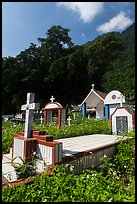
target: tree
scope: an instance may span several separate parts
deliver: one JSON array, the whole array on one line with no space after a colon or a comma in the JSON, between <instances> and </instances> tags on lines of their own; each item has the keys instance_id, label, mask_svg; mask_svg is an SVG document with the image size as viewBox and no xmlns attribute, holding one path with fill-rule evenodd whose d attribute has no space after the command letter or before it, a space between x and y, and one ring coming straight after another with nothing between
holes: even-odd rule
<instances>
[{"instance_id":1,"label":"tree","mask_svg":"<svg viewBox=\"0 0 137 204\"><path fill-rule=\"evenodd\" d=\"M70 30L66 28L62 28L61 26L52 26L47 32L47 38L38 38L38 40L41 44L41 48L45 53L45 54L49 60L54 60L64 55L65 51L66 48L70 48L74 45L73 44L70 37L69 38L68 33Z\"/></svg>"}]
</instances>

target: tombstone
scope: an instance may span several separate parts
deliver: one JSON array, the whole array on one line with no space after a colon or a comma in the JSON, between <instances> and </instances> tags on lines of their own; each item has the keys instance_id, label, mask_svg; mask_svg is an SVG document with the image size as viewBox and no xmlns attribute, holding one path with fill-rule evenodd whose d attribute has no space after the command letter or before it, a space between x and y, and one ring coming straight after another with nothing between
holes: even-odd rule
<instances>
[{"instance_id":1,"label":"tombstone","mask_svg":"<svg viewBox=\"0 0 137 204\"><path fill-rule=\"evenodd\" d=\"M46 135L45 131L38 131L32 130L33 112L39 108L39 104L38 103L34 103L34 94L32 93L28 93L27 96L27 104L26 104L22 106L21 107L22 110L26 110L26 112L25 131L19 132L13 137L12 154L12 159L14 159L14 165L18 165L16 163L23 164L23 160L25 163L31 161L33 151L37 153L35 154L40 154L40 158L37 160L36 165L37 170L41 172L45 169L45 162L47 165L54 165L57 163L62 161L62 144L61 142L53 141L53 136L49 135ZM19 158L21 157L22 159Z\"/></svg>"},{"instance_id":2,"label":"tombstone","mask_svg":"<svg viewBox=\"0 0 137 204\"><path fill-rule=\"evenodd\" d=\"M22 160L18 157L21 157L24 161L25 162L29 161L31 157L33 151L36 147L36 144L37 142L35 138L32 138L32 130L33 114L34 110L40 109L39 108L39 103L34 103L34 93L28 93L27 96L27 100L26 104L21 106L21 110L26 110L25 127L24 133L23 131L21 134L22 135L15 135L13 139L13 144L12 159L15 159L15 161L22 164Z\"/></svg>"},{"instance_id":3,"label":"tombstone","mask_svg":"<svg viewBox=\"0 0 137 204\"><path fill-rule=\"evenodd\" d=\"M41 125L43 122L43 117L41 115L40 119Z\"/></svg>"},{"instance_id":4,"label":"tombstone","mask_svg":"<svg viewBox=\"0 0 137 204\"><path fill-rule=\"evenodd\" d=\"M66 109L64 107L61 112L61 126L64 127L66 123Z\"/></svg>"},{"instance_id":5,"label":"tombstone","mask_svg":"<svg viewBox=\"0 0 137 204\"><path fill-rule=\"evenodd\" d=\"M112 132L112 134L121 135L122 135L133 130L134 122L134 117L132 113L125 107L117 107L113 113L112 112L111 118L111 122L112 128L111 126Z\"/></svg>"},{"instance_id":6,"label":"tombstone","mask_svg":"<svg viewBox=\"0 0 137 204\"><path fill-rule=\"evenodd\" d=\"M40 108L39 103L34 103L34 97L35 97L34 93L28 93L27 96L27 100L26 104L21 106L21 110L26 110L25 125L24 137L27 138L31 137L32 125L33 119L34 115L33 117L34 110L38 110Z\"/></svg>"},{"instance_id":7,"label":"tombstone","mask_svg":"<svg viewBox=\"0 0 137 204\"><path fill-rule=\"evenodd\" d=\"M75 121L76 117L76 113L73 114L73 118Z\"/></svg>"},{"instance_id":8,"label":"tombstone","mask_svg":"<svg viewBox=\"0 0 137 204\"><path fill-rule=\"evenodd\" d=\"M68 120L68 126L70 126L71 117L69 116L67 120Z\"/></svg>"}]
</instances>

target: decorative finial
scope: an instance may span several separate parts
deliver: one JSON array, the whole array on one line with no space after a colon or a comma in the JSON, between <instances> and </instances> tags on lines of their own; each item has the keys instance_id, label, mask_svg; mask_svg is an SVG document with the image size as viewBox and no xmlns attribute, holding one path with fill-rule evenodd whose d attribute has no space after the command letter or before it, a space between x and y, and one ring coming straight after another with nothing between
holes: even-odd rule
<instances>
[{"instance_id":1,"label":"decorative finial","mask_svg":"<svg viewBox=\"0 0 137 204\"><path fill-rule=\"evenodd\" d=\"M91 85L93 90L94 90L94 86L96 85L93 84Z\"/></svg>"},{"instance_id":2,"label":"decorative finial","mask_svg":"<svg viewBox=\"0 0 137 204\"><path fill-rule=\"evenodd\" d=\"M56 99L53 97L53 94L50 99L51 103L52 102Z\"/></svg>"}]
</instances>

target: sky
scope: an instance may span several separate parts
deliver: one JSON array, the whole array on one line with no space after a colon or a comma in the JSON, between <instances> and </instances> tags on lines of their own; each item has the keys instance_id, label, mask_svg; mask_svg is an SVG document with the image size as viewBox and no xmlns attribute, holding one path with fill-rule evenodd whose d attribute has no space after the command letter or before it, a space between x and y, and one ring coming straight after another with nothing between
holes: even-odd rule
<instances>
[{"instance_id":1,"label":"sky","mask_svg":"<svg viewBox=\"0 0 137 204\"><path fill-rule=\"evenodd\" d=\"M81 45L89 41L94 40L98 36L110 32L114 31L121 32L135 22L135 2L2 2L2 57L9 57L7 56L16 57L22 51L30 47L30 43L33 43L40 47L40 44L37 39L46 37L46 32L54 25L69 29L70 31L68 34L72 41L76 45Z\"/></svg>"}]
</instances>

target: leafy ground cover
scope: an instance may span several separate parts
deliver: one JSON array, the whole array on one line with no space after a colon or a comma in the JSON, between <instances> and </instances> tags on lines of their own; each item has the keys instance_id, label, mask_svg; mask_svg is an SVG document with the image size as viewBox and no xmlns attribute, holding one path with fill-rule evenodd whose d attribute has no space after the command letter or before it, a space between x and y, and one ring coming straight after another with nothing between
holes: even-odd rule
<instances>
[{"instance_id":1,"label":"leafy ground cover","mask_svg":"<svg viewBox=\"0 0 137 204\"><path fill-rule=\"evenodd\" d=\"M20 187L6 188L2 189L2 201L5 202L68 202L130 202L135 202L135 158L133 155L133 149L135 146L134 140L130 140L126 141L122 141L118 144L116 153L113 158L107 158L105 154L101 159L102 160L102 164L99 171L94 168L84 170L80 175L76 175L73 173L73 169L71 166L69 173L64 166L58 166L54 169L53 173L49 175L45 174L35 177L34 181L29 185L22 184Z\"/></svg>"},{"instance_id":2,"label":"leafy ground cover","mask_svg":"<svg viewBox=\"0 0 137 204\"><path fill-rule=\"evenodd\" d=\"M84 171L79 175L74 174L73 167L70 167L70 172L66 171L67 168L64 166L58 166L54 169L53 173L49 175L45 174L35 177L34 181L28 185L23 184L19 187L7 188L2 188L2 201L5 202L66 202L64 201L73 202L135 202L135 157L133 154L133 150L135 146L134 140L129 140L127 141L122 141L118 144L116 153L113 158L107 158L105 155L101 158L102 162L99 171L94 168L88 169ZM107 134L111 134L110 127L110 121L100 120L90 120L83 118L78 117L77 120L72 120L70 128L67 126L59 129L52 125L41 125L39 120L36 120L33 126L33 129L42 131L45 130L49 135L53 135L55 139L59 138L76 136L81 135L101 133ZM2 153L8 152L8 151L12 144L12 139L15 134L20 131L24 129L24 124L15 124L11 121L7 121L2 123ZM134 136L134 131L127 135Z\"/></svg>"}]
</instances>

